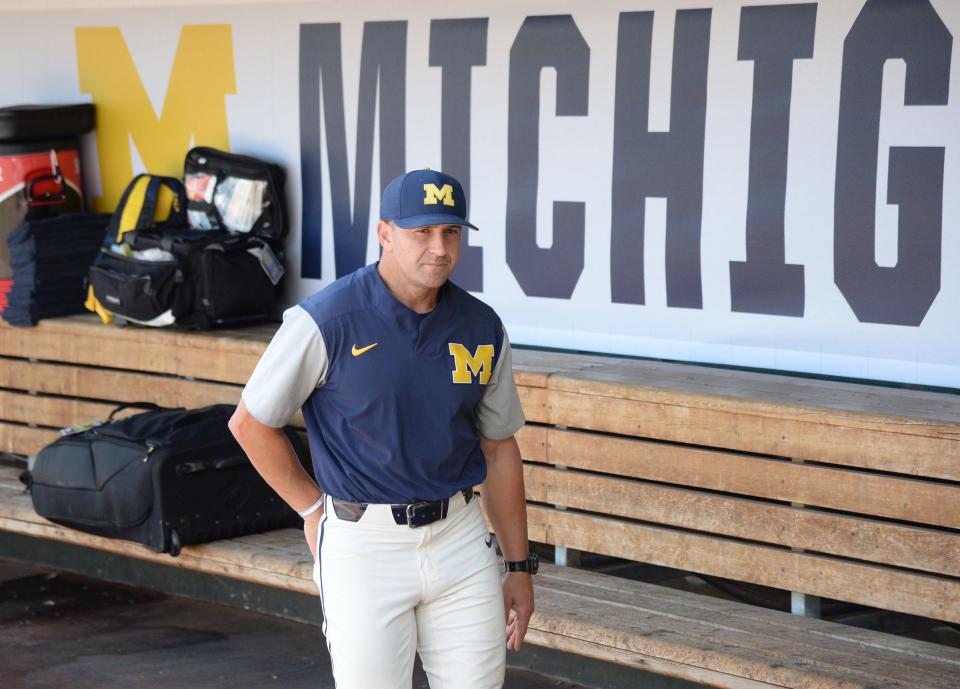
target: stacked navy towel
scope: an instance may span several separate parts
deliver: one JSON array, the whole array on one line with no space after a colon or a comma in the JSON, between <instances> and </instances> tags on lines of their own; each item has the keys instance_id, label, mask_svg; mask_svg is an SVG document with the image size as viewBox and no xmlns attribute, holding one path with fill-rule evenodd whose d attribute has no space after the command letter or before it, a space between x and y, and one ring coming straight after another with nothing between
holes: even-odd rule
<instances>
[{"instance_id":1,"label":"stacked navy towel","mask_svg":"<svg viewBox=\"0 0 960 689\"><path fill-rule=\"evenodd\" d=\"M7 295L7 304L3 311L3 319L15 326L34 326L39 319L84 313L84 281L87 271L103 243L106 229L110 221L111 214L74 213L36 220L27 220L7 237L14 285Z\"/></svg>"}]
</instances>

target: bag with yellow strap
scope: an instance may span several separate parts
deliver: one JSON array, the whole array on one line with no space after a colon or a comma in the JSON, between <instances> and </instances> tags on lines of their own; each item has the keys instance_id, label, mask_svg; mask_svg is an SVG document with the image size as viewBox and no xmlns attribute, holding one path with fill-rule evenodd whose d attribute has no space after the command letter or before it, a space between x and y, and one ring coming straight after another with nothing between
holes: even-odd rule
<instances>
[{"instance_id":1,"label":"bag with yellow strap","mask_svg":"<svg viewBox=\"0 0 960 689\"><path fill-rule=\"evenodd\" d=\"M183 184L175 178L142 174L132 180L122 196L98 256L88 272L86 309L98 313L104 323L111 323L115 314L126 320L146 325L161 326L173 324L189 309L189 296L184 288L184 274L180 263L170 250L159 247L143 248L137 246L136 238L139 232L156 232L186 226L186 198Z\"/></svg>"}]
</instances>

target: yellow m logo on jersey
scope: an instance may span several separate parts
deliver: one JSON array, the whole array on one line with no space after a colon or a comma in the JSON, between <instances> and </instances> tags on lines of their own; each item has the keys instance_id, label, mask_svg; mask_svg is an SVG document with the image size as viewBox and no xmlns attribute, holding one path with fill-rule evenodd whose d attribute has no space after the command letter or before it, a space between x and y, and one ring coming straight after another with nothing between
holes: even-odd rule
<instances>
[{"instance_id":1,"label":"yellow m logo on jersey","mask_svg":"<svg viewBox=\"0 0 960 689\"><path fill-rule=\"evenodd\" d=\"M445 206L455 206L453 195L453 187L449 184L444 184L440 189L434 183L426 183L423 185L425 196L424 201L424 205L437 205L438 201L442 201Z\"/></svg>"},{"instance_id":2,"label":"yellow m logo on jersey","mask_svg":"<svg viewBox=\"0 0 960 689\"><path fill-rule=\"evenodd\" d=\"M452 373L453 382L457 384L471 384L474 377L478 377L480 385L486 385L490 378L493 364L494 348L492 344L478 345L473 355L462 343L448 343L449 353L454 358L455 368Z\"/></svg>"}]
</instances>

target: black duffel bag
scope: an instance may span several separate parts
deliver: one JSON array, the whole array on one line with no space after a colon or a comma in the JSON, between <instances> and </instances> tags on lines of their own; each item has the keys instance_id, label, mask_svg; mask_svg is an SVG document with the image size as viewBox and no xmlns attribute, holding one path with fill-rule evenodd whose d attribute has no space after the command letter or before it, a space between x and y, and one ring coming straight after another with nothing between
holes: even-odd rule
<instances>
[{"instance_id":1,"label":"black duffel bag","mask_svg":"<svg viewBox=\"0 0 960 689\"><path fill-rule=\"evenodd\" d=\"M118 254L104 247L88 271L87 280L99 302L110 311L128 320L151 325L169 325L179 321L189 312L190 302L184 286L185 276L182 264L172 255L160 260L144 260L134 256Z\"/></svg>"},{"instance_id":2,"label":"black duffel bag","mask_svg":"<svg viewBox=\"0 0 960 689\"><path fill-rule=\"evenodd\" d=\"M239 235L223 231L208 231L179 228L166 230L163 234L143 232L128 240L138 252L158 250L173 257L179 276L173 298L163 303L170 305L176 324L197 329L208 329L237 326L268 320L278 298L279 290L273 279L279 280L279 275L270 276L270 267L283 269L268 241L255 236ZM144 272L158 268L143 265ZM142 321L146 319L127 317L131 320Z\"/></svg>"},{"instance_id":3,"label":"black duffel bag","mask_svg":"<svg viewBox=\"0 0 960 689\"><path fill-rule=\"evenodd\" d=\"M154 551L178 555L182 546L299 525L303 522L259 476L226 425L235 408L231 405L215 405L195 410L163 409L147 403L117 407L155 407L148 412L109 422L62 437L41 450L31 471L24 474L37 513L53 522L93 534L139 542ZM308 454L296 430L287 427L285 433L305 467L310 467Z\"/></svg>"},{"instance_id":4,"label":"black duffel bag","mask_svg":"<svg viewBox=\"0 0 960 689\"><path fill-rule=\"evenodd\" d=\"M127 187L109 225L102 245L87 273L87 309L99 313L106 323L111 319L102 313L103 309L126 320L154 326L172 325L188 314L191 307L187 286L189 276L187 268L174 254L157 248L147 251L137 246L137 238L144 233L161 233L169 229L183 228L186 224L186 199L182 182L173 178L144 174L135 177Z\"/></svg>"}]
</instances>

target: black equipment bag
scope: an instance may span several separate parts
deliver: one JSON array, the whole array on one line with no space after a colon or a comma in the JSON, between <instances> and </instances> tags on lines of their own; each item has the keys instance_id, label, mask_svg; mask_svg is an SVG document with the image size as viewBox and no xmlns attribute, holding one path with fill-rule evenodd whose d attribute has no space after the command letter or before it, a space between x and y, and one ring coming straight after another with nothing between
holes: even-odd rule
<instances>
[{"instance_id":1,"label":"black equipment bag","mask_svg":"<svg viewBox=\"0 0 960 689\"><path fill-rule=\"evenodd\" d=\"M181 289L185 279L180 263L173 257L163 260L145 260L118 254L104 247L88 271L87 280L97 300L109 311L128 320L145 324L168 325L178 321L188 306L187 296ZM156 319L162 319L169 311L169 315L163 322L155 323Z\"/></svg>"},{"instance_id":2,"label":"black equipment bag","mask_svg":"<svg viewBox=\"0 0 960 689\"><path fill-rule=\"evenodd\" d=\"M166 231L162 234L140 233L132 240L132 246L139 251L159 249L174 257L178 272L173 273L172 283L178 287L168 299L160 302L157 308L165 304L172 310L178 324L197 329L207 329L237 326L267 320L279 297L281 274L269 271L283 270L275 253L267 241L255 236L239 235L223 231L181 229Z\"/></svg>"},{"instance_id":3,"label":"black equipment bag","mask_svg":"<svg viewBox=\"0 0 960 689\"><path fill-rule=\"evenodd\" d=\"M282 167L253 157L235 154L207 147L195 147L186 154L184 169L188 223L196 234L177 233L174 253L189 254L193 306L190 316L182 320L187 326L203 329L252 323L269 319L279 299L282 287L284 253L283 242L288 230L284 190L286 176Z\"/></svg>"},{"instance_id":4,"label":"black equipment bag","mask_svg":"<svg viewBox=\"0 0 960 689\"><path fill-rule=\"evenodd\" d=\"M192 277L191 313L180 321L189 327L203 329L239 326L268 320L279 298L281 274L269 271L283 270L279 260L268 243L255 237L230 236L217 240L209 240L198 244L183 243L183 250L189 257L190 273Z\"/></svg>"},{"instance_id":5,"label":"black equipment bag","mask_svg":"<svg viewBox=\"0 0 960 689\"><path fill-rule=\"evenodd\" d=\"M190 150L185 161L185 189L177 180L145 175L134 179L120 204L101 252L89 273L88 281L92 294L87 307L94 311L98 306L123 319L150 326L180 325L201 330L237 326L269 320L282 292L283 242L287 229L283 190L285 175L280 167L253 158L201 147ZM161 224L154 215L154 208L166 209L167 204L157 202L159 192L178 187L173 206L181 211L175 215L172 210Z\"/></svg>"},{"instance_id":6,"label":"black equipment bag","mask_svg":"<svg viewBox=\"0 0 960 689\"><path fill-rule=\"evenodd\" d=\"M161 233L147 232L126 233L123 242L129 253L118 253L110 243L102 248L87 277L94 295L105 308L124 319L146 325L161 326L176 324L197 329L207 329L236 326L268 320L279 297L282 272L281 260L268 241L253 236L237 235L228 232L168 228ZM141 257L151 255L150 261Z\"/></svg>"},{"instance_id":7,"label":"black equipment bag","mask_svg":"<svg viewBox=\"0 0 960 689\"><path fill-rule=\"evenodd\" d=\"M107 423L64 436L39 452L34 468L22 478L30 488L36 513L54 522L93 534L139 542L154 551L178 555L182 546L299 525L302 521L259 476L226 426L235 406L217 405L192 410L159 408L155 405L139 403L116 408ZM305 467L310 467L309 456L297 432L290 427L283 429ZM152 410L115 421L111 417L121 409L133 406Z\"/></svg>"},{"instance_id":8,"label":"black equipment bag","mask_svg":"<svg viewBox=\"0 0 960 689\"><path fill-rule=\"evenodd\" d=\"M201 230L225 230L235 233L246 234L270 241L277 250L288 231L284 194L285 174L281 167L252 157L230 153L207 147L197 147L190 150L185 158L184 179L188 201L187 205L189 226Z\"/></svg>"},{"instance_id":9,"label":"black equipment bag","mask_svg":"<svg viewBox=\"0 0 960 689\"><path fill-rule=\"evenodd\" d=\"M107 229L103 244L87 274L87 283L89 290L87 308L98 313L101 307L125 319L149 325L171 325L187 313L190 307L189 296L184 290L187 274L184 266L170 252L156 251L147 258L138 253L137 239L142 233L155 232L172 228L182 228L186 222L186 202L183 185L178 179L141 173L127 187Z\"/></svg>"}]
</instances>

